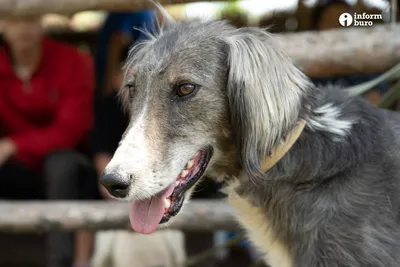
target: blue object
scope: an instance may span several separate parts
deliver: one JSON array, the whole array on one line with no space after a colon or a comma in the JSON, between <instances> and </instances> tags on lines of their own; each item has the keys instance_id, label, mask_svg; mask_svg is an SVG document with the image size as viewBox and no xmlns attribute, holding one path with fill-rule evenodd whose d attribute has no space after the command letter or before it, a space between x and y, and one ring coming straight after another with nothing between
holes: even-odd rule
<instances>
[{"instance_id":1,"label":"blue object","mask_svg":"<svg viewBox=\"0 0 400 267\"><path fill-rule=\"evenodd\" d=\"M226 231L226 235L227 241L228 241L235 237L240 233L238 232ZM239 247L241 247L247 248L251 247L251 243L246 239L245 239L241 241L240 240Z\"/></svg>"},{"instance_id":2,"label":"blue object","mask_svg":"<svg viewBox=\"0 0 400 267\"><path fill-rule=\"evenodd\" d=\"M226 240L228 241L235 237L239 234L239 232L231 231L221 231L224 232ZM242 247L249 248L251 245L248 241L247 239L240 241L239 246ZM217 182L216 185L219 191L225 184L224 182Z\"/></svg>"},{"instance_id":3,"label":"blue object","mask_svg":"<svg viewBox=\"0 0 400 267\"><path fill-rule=\"evenodd\" d=\"M112 36L116 32L121 32L130 35L134 41L147 38L146 35L133 28L145 29L148 31L153 33L155 29L155 23L156 13L152 8L147 10L132 12L115 12L108 15L102 28L99 34L99 39L95 55L96 81L96 86L100 86L103 84L105 75L104 74L107 63L107 57L108 45Z\"/></svg>"}]
</instances>

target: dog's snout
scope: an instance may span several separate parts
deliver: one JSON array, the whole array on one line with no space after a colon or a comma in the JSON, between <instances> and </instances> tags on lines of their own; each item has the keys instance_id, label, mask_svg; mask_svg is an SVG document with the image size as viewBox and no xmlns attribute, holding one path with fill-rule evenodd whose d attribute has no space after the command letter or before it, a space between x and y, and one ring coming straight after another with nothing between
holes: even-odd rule
<instances>
[{"instance_id":1,"label":"dog's snout","mask_svg":"<svg viewBox=\"0 0 400 267\"><path fill-rule=\"evenodd\" d=\"M101 178L100 182L108 191L112 196L119 198L123 198L127 196L128 195L131 183L131 176L129 176L125 177L117 173L104 173L102 177Z\"/></svg>"}]
</instances>

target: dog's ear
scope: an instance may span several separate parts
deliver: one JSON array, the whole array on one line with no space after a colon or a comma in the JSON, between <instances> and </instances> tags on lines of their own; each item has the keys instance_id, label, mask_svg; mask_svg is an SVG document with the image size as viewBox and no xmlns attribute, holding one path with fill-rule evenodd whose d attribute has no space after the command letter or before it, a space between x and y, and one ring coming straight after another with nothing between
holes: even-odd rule
<instances>
[{"instance_id":1,"label":"dog's ear","mask_svg":"<svg viewBox=\"0 0 400 267\"><path fill-rule=\"evenodd\" d=\"M296 68L289 59L273 42L272 36L262 29L248 27L234 30L225 41L228 46L228 77L227 92L231 115L232 130L237 133L236 140L239 151L242 167L250 174L262 174L260 163L281 140L284 136L294 125L298 119L302 103L302 99L310 86L309 81L301 71Z\"/></svg>"}]
</instances>

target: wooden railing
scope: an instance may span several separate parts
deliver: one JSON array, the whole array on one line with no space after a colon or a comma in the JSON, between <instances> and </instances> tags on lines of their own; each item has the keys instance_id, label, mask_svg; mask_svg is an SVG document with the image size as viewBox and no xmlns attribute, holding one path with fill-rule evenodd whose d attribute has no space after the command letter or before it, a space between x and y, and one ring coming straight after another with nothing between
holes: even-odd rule
<instances>
[{"instance_id":1,"label":"wooden railing","mask_svg":"<svg viewBox=\"0 0 400 267\"><path fill-rule=\"evenodd\" d=\"M50 201L0 201L0 232L13 233L64 231L72 231L80 229L96 230L117 229L131 229L129 222L129 211L127 203L116 201ZM239 228L235 218L234 210L229 204L222 200L193 200L184 207L174 222L169 225L169 228L177 228L189 231L213 231L218 229L233 230L238 230Z\"/></svg>"}]
</instances>

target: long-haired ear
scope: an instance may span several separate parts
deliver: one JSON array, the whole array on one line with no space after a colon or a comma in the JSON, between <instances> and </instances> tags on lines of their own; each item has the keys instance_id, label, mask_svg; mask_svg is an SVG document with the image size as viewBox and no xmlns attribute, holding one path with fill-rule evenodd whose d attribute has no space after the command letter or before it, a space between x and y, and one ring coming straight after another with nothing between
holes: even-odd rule
<instances>
[{"instance_id":1,"label":"long-haired ear","mask_svg":"<svg viewBox=\"0 0 400 267\"><path fill-rule=\"evenodd\" d=\"M262 175L260 168L260 163L293 127L298 120L303 98L311 85L303 73L295 67L289 59L273 42L271 35L262 29L247 27L233 30L225 40L229 48L228 61L228 68L229 72L227 90L229 104L230 108L232 129L237 132L236 139L242 165L249 175L256 176Z\"/></svg>"}]
</instances>

